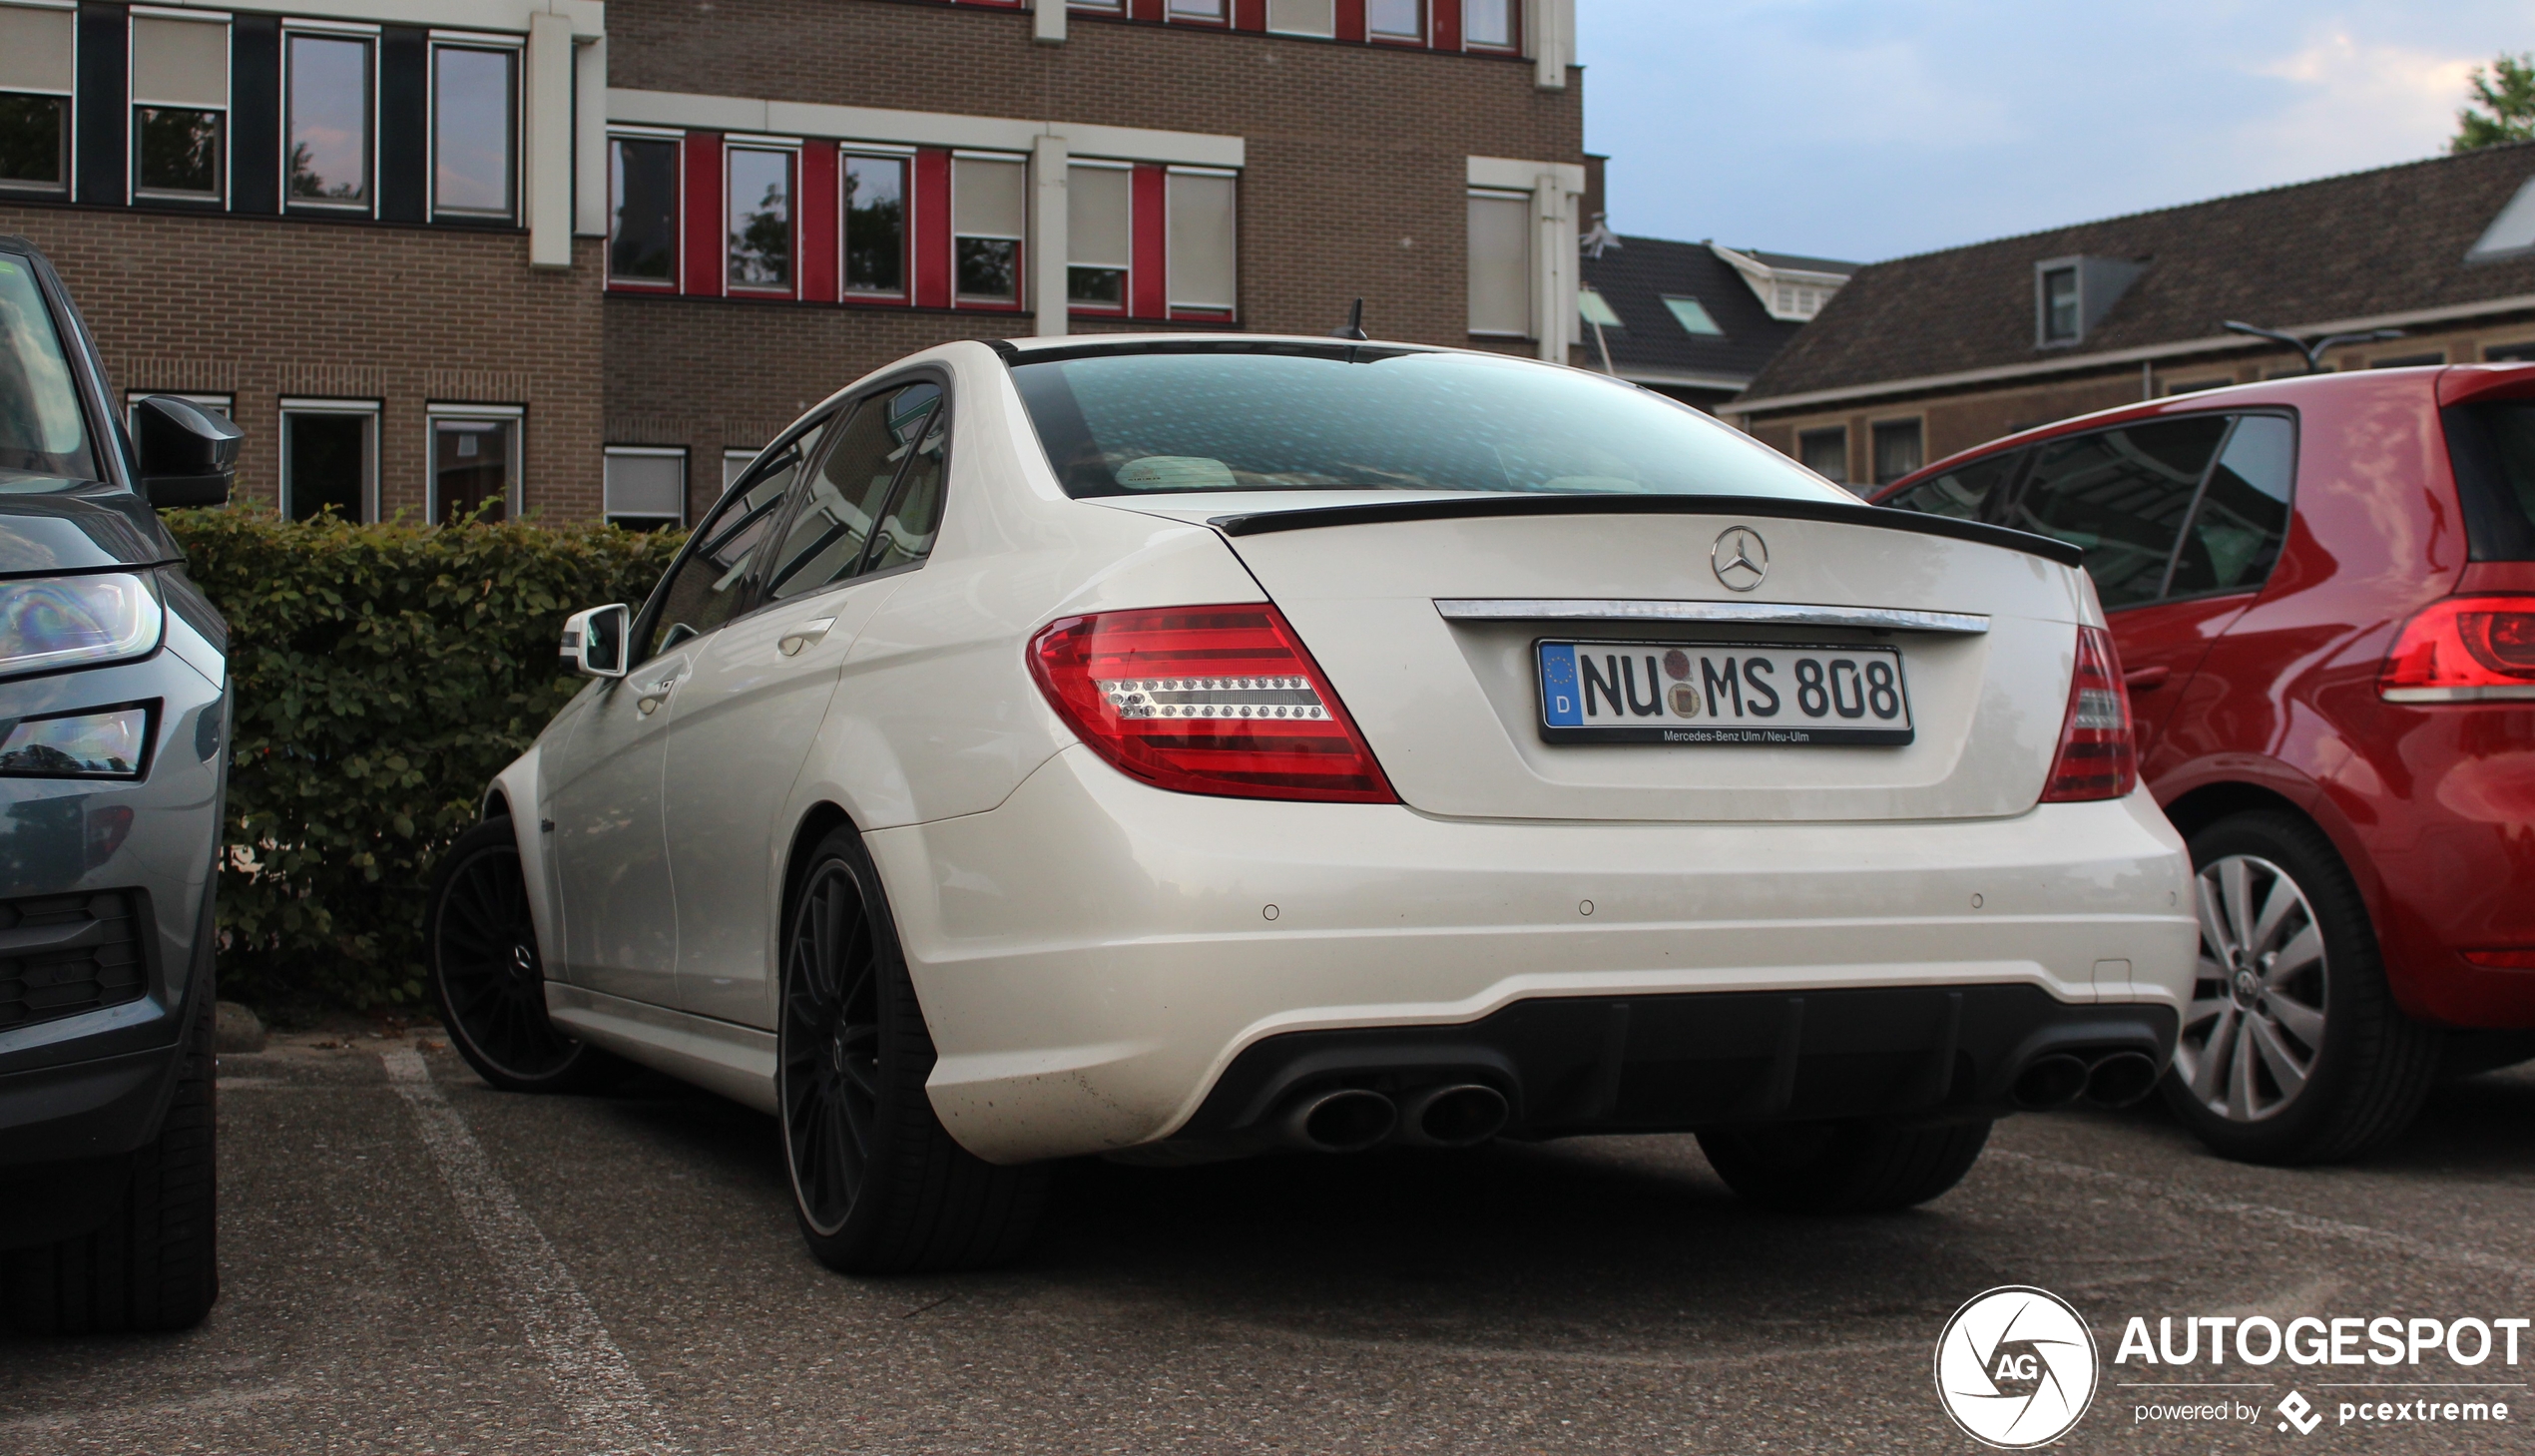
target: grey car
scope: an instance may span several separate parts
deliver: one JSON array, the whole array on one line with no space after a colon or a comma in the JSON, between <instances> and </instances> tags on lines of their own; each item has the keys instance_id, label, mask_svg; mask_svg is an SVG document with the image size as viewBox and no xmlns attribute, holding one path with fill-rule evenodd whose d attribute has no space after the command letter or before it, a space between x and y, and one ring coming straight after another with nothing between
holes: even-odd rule
<instances>
[{"instance_id":1,"label":"grey car","mask_svg":"<svg viewBox=\"0 0 2535 1456\"><path fill-rule=\"evenodd\" d=\"M200 1322L216 1297L213 1020L216 868L220 853L230 718L227 624L184 573L181 554L154 509L227 500L240 433L226 421L171 396L141 400L125 427L94 344L53 267L26 241L0 237L0 1314L28 1333L176 1329Z\"/></svg>"}]
</instances>

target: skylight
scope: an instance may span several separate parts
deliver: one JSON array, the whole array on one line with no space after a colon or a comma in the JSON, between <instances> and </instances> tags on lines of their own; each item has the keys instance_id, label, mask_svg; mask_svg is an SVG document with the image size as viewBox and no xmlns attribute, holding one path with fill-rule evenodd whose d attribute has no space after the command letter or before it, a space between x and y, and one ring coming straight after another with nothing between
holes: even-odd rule
<instances>
[{"instance_id":1,"label":"skylight","mask_svg":"<svg viewBox=\"0 0 2535 1456\"><path fill-rule=\"evenodd\" d=\"M1580 288L1580 312L1587 322L1610 328L1625 327L1623 321L1595 286L1585 285Z\"/></svg>"},{"instance_id":2,"label":"skylight","mask_svg":"<svg viewBox=\"0 0 2535 1456\"><path fill-rule=\"evenodd\" d=\"M2511 255L2535 248L2535 179L2529 179L2501 211L2467 254L2467 260L2471 261Z\"/></svg>"},{"instance_id":3,"label":"skylight","mask_svg":"<svg viewBox=\"0 0 2535 1456\"><path fill-rule=\"evenodd\" d=\"M1664 295L1663 301L1685 330L1696 335L1723 336L1724 332L1700 300L1694 297L1678 295Z\"/></svg>"}]
</instances>

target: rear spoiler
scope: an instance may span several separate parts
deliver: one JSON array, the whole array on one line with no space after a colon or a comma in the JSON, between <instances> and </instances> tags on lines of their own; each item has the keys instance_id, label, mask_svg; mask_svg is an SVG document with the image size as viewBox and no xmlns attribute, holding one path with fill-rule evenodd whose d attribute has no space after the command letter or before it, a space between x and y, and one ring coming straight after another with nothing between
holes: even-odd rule
<instances>
[{"instance_id":1,"label":"rear spoiler","mask_svg":"<svg viewBox=\"0 0 2535 1456\"><path fill-rule=\"evenodd\" d=\"M1809 520L1942 537L2019 552L2073 567L2082 564L2083 549L2055 539L1995 525L1860 503L1774 497L1674 495L1510 495L1458 496L1218 516L1208 522L1231 537L1329 527L1452 519L1602 515L1692 515Z\"/></svg>"}]
</instances>

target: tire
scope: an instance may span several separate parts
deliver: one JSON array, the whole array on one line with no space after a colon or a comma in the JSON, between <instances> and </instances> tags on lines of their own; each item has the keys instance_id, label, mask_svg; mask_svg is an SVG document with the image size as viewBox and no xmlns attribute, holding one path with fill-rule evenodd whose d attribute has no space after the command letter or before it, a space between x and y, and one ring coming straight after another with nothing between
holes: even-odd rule
<instances>
[{"instance_id":1,"label":"tire","mask_svg":"<svg viewBox=\"0 0 2535 1456\"><path fill-rule=\"evenodd\" d=\"M2203 926L2198 978L2175 1059L2161 1087L2169 1107L2212 1150L2233 1160L2272 1165L2301 1165L2352 1159L2382 1146L2409 1127L2438 1078L2446 1037L2406 1016L2393 1001L2367 911L2347 868L2318 828L2291 814L2265 811L2230 816L2200 831L2191 841Z\"/></svg>"},{"instance_id":2,"label":"tire","mask_svg":"<svg viewBox=\"0 0 2535 1456\"><path fill-rule=\"evenodd\" d=\"M778 1094L785 1160L800 1229L814 1255L834 1270L864 1275L987 1267L1016 1257L1032 1234L1048 1197L1050 1174L1045 1166L1002 1167L987 1164L957 1145L941 1125L924 1090L936 1054L910 982L879 878L853 829L840 827L822 840L799 871L787 900L778 1042Z\"/></svg>"},{"instance_id":3,"label":"tire","mask_svg":"<svg viewBox=\"0 0 2535 1456\"><path fill-rule=\"evenodd\" d=\"M436 868L426 908L426 969L431 996L453 1045L484 1082L504 1091L539 1093L586 1092L608 1087L630 1070L619 1058L560 1032L546 1017L542 967L511 817L495 815L454 841Z\"/></svg>"},{"instance_id":4,"label":"tire","mask_svg":"<svg viewBox=\"0 0 2535 1456\"><path fill-rule=\"evenodd\" d=\"M1987 1121L1909 1128L1866 1121L1706 1130L1697 1135L1703 1152L1716 1172L1739 1197L1762 1207L1783 1213L1840 1214L1893 1212L1927 1202L1954 1188L1978 1159L1991 1129Z\"/></svg>"},{"instance_id":5,"label":"tire","mask_svg":"<svg viewBox=\"0 0 2535 1456\"><path fill-rule=\"evenodd\" d=\"M134 1156L121 1204L99 1228L54 1242L0 1254L0 1309L9 1325L27 1334L77 1335L179 1331L200 1324L218 1298L215 997L211 976L197 977L197 1005L185 1037L173 1096L158 1136Z\"/></svg>"}]
</instances>

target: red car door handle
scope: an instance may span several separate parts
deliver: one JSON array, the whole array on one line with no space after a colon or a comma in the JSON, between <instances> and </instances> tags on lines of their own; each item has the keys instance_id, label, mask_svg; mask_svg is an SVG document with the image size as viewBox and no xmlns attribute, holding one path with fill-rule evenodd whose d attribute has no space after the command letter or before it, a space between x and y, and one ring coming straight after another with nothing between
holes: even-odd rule
<instances>
[{"instance_id":1,"label":"red car door handle","mask_svg":"<svg viewBox=\"0 0 2535 1456\"><path fill-rule=\"evenodd\" d=\"M2125 684L2129 691L2136 692L2151 691L2163 685L2169 679L2171 670L2165 666L2153 666L2131 670L2125 674Z\"/></svg>"}]
</instances>

